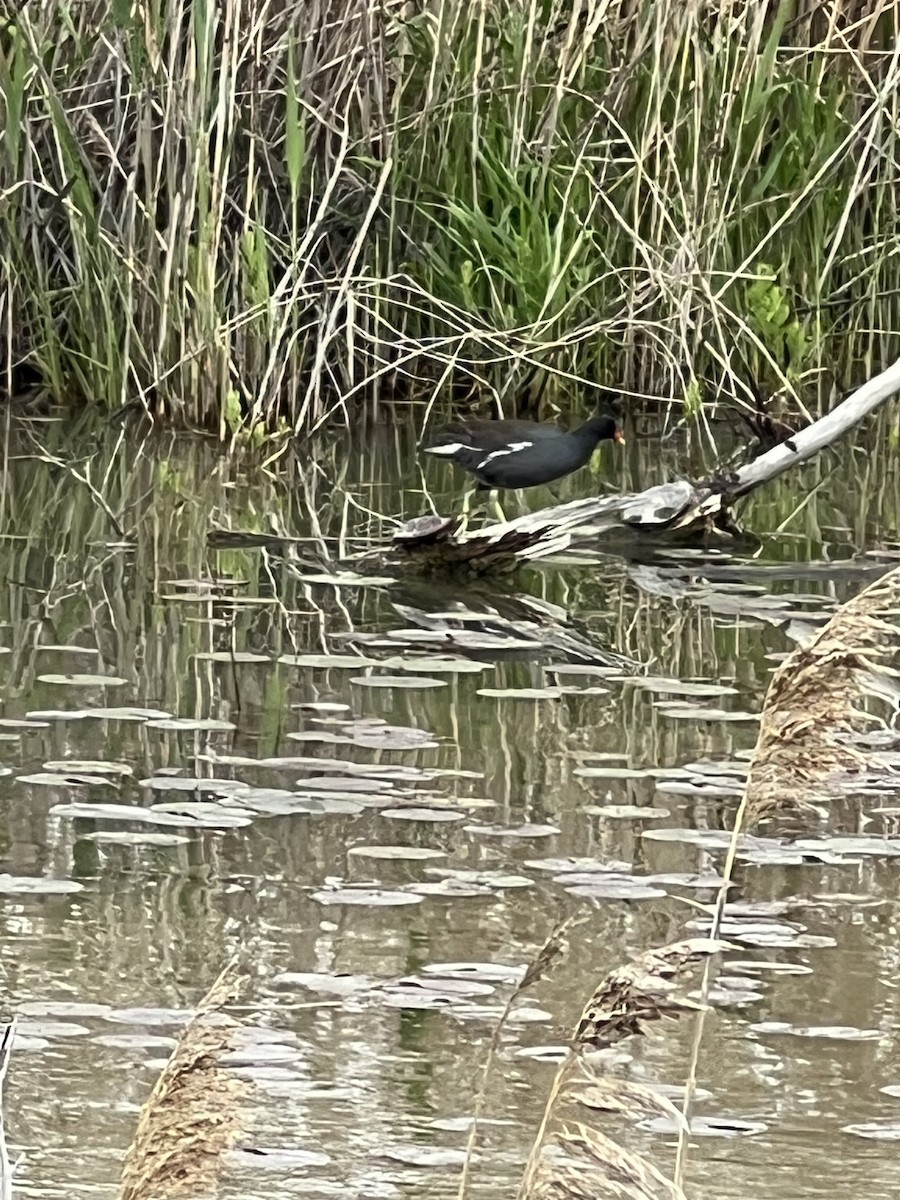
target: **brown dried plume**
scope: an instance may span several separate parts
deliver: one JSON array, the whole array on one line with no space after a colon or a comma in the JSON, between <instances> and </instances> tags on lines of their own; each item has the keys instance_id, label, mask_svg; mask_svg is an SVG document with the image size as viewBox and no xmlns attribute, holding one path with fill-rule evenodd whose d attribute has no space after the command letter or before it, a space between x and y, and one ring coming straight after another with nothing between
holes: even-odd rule
<instances>
[{"instance_id":1,"label":"brown dried plume","mask_svg":"<svg viewBox=\"0 0 900 1200\"><path fill-rule=\"evenodd\" d=\"M817 800L827 799L838 777L866 773L872 758L852 746L852 735L871 725L874 718L855 707L863 692L880 695L896 704L899 693L893 681L897 674L888 661L900 647L900 628L891 620L900 598L900 568L895 568L843 605L806 646L796 648L775 671L765 699L760 728L747 782L748 824L775 816L807 817L815 813Z\"/></svg>"},{"instance_id":2,"label":"brown dried plume","mask_svg":"<svg viewBox=\"0 0 900 1200\"><path fill-rule=\"evenodd\" d=\"M222 1008L236 999L242 982L234 961L225 968L198 1005L195 1016L179 1035L178 1042L141 1112L136 1132L123 1164L120 1200L202 1200L215 1194L223 1154L240 1131L239 1106L248 1089L218 1065L219 1056L233 1048L240 1023L223 1014Z\"/></svg>"}]
</instances>

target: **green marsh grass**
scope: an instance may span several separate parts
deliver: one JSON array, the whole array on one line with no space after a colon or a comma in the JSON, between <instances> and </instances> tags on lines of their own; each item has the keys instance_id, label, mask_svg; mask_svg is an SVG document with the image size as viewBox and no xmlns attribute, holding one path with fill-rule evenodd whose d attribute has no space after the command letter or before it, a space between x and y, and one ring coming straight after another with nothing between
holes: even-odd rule
<instances>
[{"instance_id":1,"label":"green marsh grass","mask_svg":"<svg viewBox=\"0 0 900 1200\"><path fill-rule=\"evenodd\" d=\"M740 405L780 390L795 411L856 381L898 351L898 50L896 6L839 5L828 13L784 2L711 8L657 0L636 5L485 0L475 7L449 0L290 6L267 0L153 0L133 6L118 0L12 5L0 26L0 383L8 394L35 386L56 402L143 407L150 416L202 426L228 440L256 428L304 431L400 400L443 408L460 389L473 390L512 412L535 381L550 402L592 404L608 386L635 397L672 398L693 414L721 398Z\"/></svg>"}]
</instances>

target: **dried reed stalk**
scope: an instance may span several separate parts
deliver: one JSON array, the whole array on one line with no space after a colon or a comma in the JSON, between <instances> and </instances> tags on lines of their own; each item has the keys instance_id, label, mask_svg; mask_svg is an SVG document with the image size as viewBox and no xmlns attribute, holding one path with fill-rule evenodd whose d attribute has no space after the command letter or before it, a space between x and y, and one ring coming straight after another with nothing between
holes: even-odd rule
<instances>
[{"instance_id":1,"label":"dried reed stalk","mask_svg":"<svg viewBox=\"0 0 900 1200\"><path fill-rule=\"evenodd\" d=\"M724 948L725 943L696 937L648 951L605 976L586 1005L574 1031L571 1048L555 1079L518 1194L520 1200L658 1200L662 1196L685 1200L681 1189L642 1156L628 1151L588 1124L565 1117L567 1110L580 1109L621 1112L636 1117L661 1112L680 1127L683 1117L666 1097L645 1086L602 1075L595 1052L631 1036L644 1033L646 1024L698 1006L676 993L675 977L691 964Z\"/></svg>"},{"instance_id":2,"label":"dried reed stalk","mask_svg":"<svg viewBox=\"0 0 900 1200\"><path fill-rule=\"evenodd\" d=\"M240 1023L224 1015L221 1008L235 999L242 983L234 960L223 971L200 1002L195 1016L180 1034L178 1042L142 1110L134 1138L123 1164L120 1200L173 1200L188 1197L198 1200L215 1194L222 1156L239 1131L239 1105L245 1094L245 1086L218 1066L217 1057L233 1048Z\"/></svg>"},{"instance_id":3,"label":"dried reed stalk","mask_svg":"<svg viewBox=\"0 0 900 1200\"><path fill-rule=\"evenodd\" d=\"M15 1038L16 1024L14 1020L4 1026L0 1039L0 1200L12 1200L14 1179L19 1160L14 1163L10 1160L6 1140L3 1113L3 1089Z\"/></svg>"},{"instance_id":4,"label":"dried reed stalk","mask_svg":"<svg viewBox=\"0 0 900 1200\"><path fill-rule=\"evenodd\" d=\"M736 811L721 884L715 901L710 937L718 938L741 835L748 826L771 817L807 817L818 812L813 800L825 798L838 777L867 771L872 759L848 743L847 736L872 723L873 716L854 707L863 692L897 703L900 692L892 681L898 674L885 660L900 647L900 627L891 623L900 595L900 568L893 569L843 605L809 644L794 651L775 672L765 699L760 728L744 793ZM685 1098L681 1116L674 1179L680 1187L686 1168L688 1145L687 1134L705 1025L705 1007L711 981L708 961L699 987L701 1010L694 1032Z\"/></svg>"},{"instance_id":5,"label":"dried reed stalk","mask_svg":"<svg viewBox=\"0 0 900 1200\"><path fill-rule=\"evenodd\" d=\"M567 934L573 926L584 923L587 918L570 918L556 924L529 964L523 976L510 996L494 1029L482 1070L482 1074L474 1105L472 1122L467 1140L466 1153L457 1194L457 1200L464 1200L467 1194L471 1168L478 1135L478 1123L483 1112L487 1084L502 1034L516 1000L528 988L545 976L555 964L568 950Z\"/></svg>"}]
</instances>

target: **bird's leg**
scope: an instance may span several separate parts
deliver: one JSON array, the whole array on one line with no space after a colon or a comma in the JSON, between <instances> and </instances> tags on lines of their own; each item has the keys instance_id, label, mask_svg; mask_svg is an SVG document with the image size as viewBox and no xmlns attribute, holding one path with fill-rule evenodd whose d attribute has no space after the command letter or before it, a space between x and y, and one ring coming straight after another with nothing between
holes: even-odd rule
<instances>
[{"instance_id":1,"label":"bird's leg","mask_svg":"<svg viewBox=\"0 0 900 1200\"><path fill-rule=\"evenodd\" d=\"M506 517L499 502L496 489L492 489L489 494L489 505L501 523L506 523Z\"/></svg>"},{"instance_id":2,"label":"bird's leg","mask_svg":"<svg viewBox=\"0 0 900 1200\"><path fill-rule=\"evenodd\" d=\"M468 524L472 498L477 489L473 488L466 491L463 500L460 522L456 531L457 535L465 533Z\"/></svg>"}]
</instances>

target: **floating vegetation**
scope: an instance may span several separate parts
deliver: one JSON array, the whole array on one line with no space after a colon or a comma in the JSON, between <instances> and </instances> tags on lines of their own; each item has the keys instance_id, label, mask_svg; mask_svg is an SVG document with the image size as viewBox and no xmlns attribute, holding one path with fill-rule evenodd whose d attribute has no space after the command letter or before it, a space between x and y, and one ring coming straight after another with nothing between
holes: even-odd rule
<instances>
[{"instance_id":1,"label":"floating vegetation","mask_svg":"<svg viewBox=\"0 0 900 1200\"><path fill-rule=\"evenodd\" d=\"M524 839L536 839L558 835L561 831L558 827L546 824L530 823L526 823L516 826L506 826L493 824L469 825L465 827L465 831L481 837Z\"/></svg>"},{"instance_id":2,"label":"floating vegetation","mask_svg":"<svg viewBox=\"0 0 900 1200\"><path fill-rule=\"evenodd\" d=\"M79 774L74 771L64 773L53 771L45 771L17 776L17 782L34 786L44 786L56 788L69 788L89 786L115 786L114 780L99 774Z\"/></svg>"},{"instance_id":3,"label":"floating vegetation","mask_svg":"<svg viewBox=\"0 0 900 1200\"><path fill-rule=\"evenodd\" d=\"M76 894L84 891L84 885L74 880L56 879L42 876L36 877L14 876L0 872L0 894L7 895L65 895Z\"/></svg>"},{"instance_id":4,"label":"floating vegetation","mask_svg":"<svg viewBox=\"0 0 900 1200\"><path fill-rule=\"evenodd\" d=\"M421 895L411 892L352 885L345 887L339 887L329 890L320 890L312 893L311 898L321 905L333 905L373 907L391 907L411 905L421 903L423 898Z\"/></svg>"},{"instance_id":5,"label":"floating vegetation","mask_svg":"<svg viewBox=\"0 0 900 1200\"><path fill-rule=\"evenodd\" d=\"M138 832L115 830L97 830L89 832L81 832L77 835L79 840L108 845L114 845L160 847L170 847L189 844L191 839L186 836L180 834L145 831Z\"/></svg>"},{"instance_id":6,"label":"floating vegetation","mask_svg":"<svg viewBox=\"0 0 900 1200\"><path fill-rule=\"evenodd\" d=\"M370 846L354 846L349 848L347 852L349 856L396 861L427 861L447 857L447 852L439 849L414 846L390 845L374 845Z\"/></svg>"},{"instance_id":7,"label":"floating vegetation","mask_svg":"<svg viewBox=\"0 0 900 1200\"><path fill-rule=\"evenodd\" d=\"M477 695L499 699L536 700L558 700L564 693L561 687L524 688L478 688Z\"/></svg>"},{"instance_id":8,"label":"floating vegetation","mask_svg":"<svg viewBox=\"0 0 900 1200\"><path fill-rule=\"evenodd\" d=\"M74 802L55 805L50 809L51 815L85 820L144 823L163 826L190 827L217 829L238 828L251 824L251 813L228 812L216 805L182 805L173 811L166 808L144 808L137 806L102 803Z\"/></svg>"},{"instance_id":9,"label":"floating vegetation","mask_svg":"<svg viewBox=\"0 0 900 1200\"><path fill-rule=\"evenodd\" d=\"M77 775L90 776L106 776L122 778L133 775L133 768L126 763L94 760L63 759L65 760L52 760L44 763L44 771L54 773L62 773L73 772Z\"/></svg>"},{"instance_id":10,"label":"floating vegetation","mask_svg":"<svg viewBox=\"0 0 900 1200\"><path fill-rule=\"evenodd\" d=\"M429 808L410 805L404 808L384 808L379 815L389 820L393 820L428 823L451 823L464 820L466 815L464 812L457 812L446 809Z\"/></svg>"},{"instance_id":11,"label":"floating vegetation","mask_svg":"<svg viewBox=\"0 0 900 1200\"><path fill-rule=\"evenodd\" d=\"M391 688L417 690L438 688L447 686L447 681L439 678L414 675L374 675L358 676L351 678L350 682L360 687L367 688Z\"/></svg>"},{"instance_id":12,"label":"floating vegetation","mask_svg":"<svg viewBox=\"0 0 900 1200\"><path fill-rule=\"evenodd\" d=\"M37 676L37 682L55 685L60 685L76 687L117 687L124 686L129 682L125 678L114 676L108 676L100 674L75 673L71 674L42 674Z\"/></svg>"}]
</instances>

